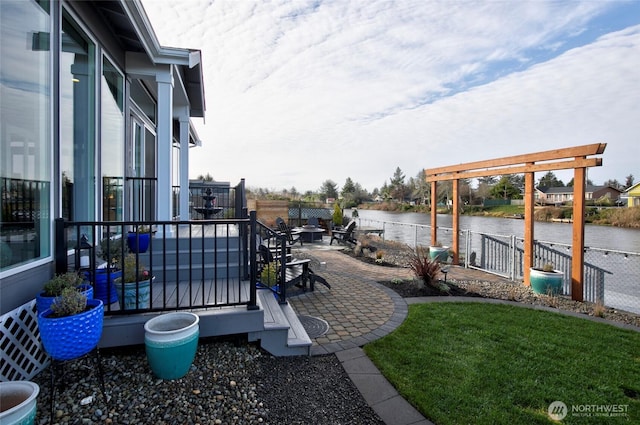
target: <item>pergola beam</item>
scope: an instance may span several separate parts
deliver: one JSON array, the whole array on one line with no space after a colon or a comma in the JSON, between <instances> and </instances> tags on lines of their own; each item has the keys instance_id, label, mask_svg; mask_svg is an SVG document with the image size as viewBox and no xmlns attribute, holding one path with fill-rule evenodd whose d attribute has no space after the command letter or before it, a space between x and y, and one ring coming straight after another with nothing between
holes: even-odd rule
<instances>
[{"instance_id":1,"label":"pergola beam","mask_svg":"<svg viewBox=\"0 0 640 425\"><path fill-rule=\"evenodd\" d=\"M452 180L481 177L493 175L497 175L520 174L530 172L537 172L559 170L575 168L580 168L602 166L602 158L579 158L581 159L568 160L556 162L549 162L534 164L529 164L514 166L497 168L485 169L473 171L461 171L447 174L431 175L425 179L427 182ZM425 170L426 175L432 170Z\"/></svg>"},{"instance_id":2,"label":"pergola beam","mask_svg":"<svg viewBox=\"0 0 640 425\"><path fill-rule=\"evenodd\" d=\"M567 158L583 157L602 154L606 147L606 143L597 143L587 145L565 148L555 149L541 152L511 156L495 159L478 161L455 165L426 169L425 173L430 175L446 173L452 173L458 171L466 171L521 164L534 163L544 161L550 161Z\"/></svg>"}]
</instances>

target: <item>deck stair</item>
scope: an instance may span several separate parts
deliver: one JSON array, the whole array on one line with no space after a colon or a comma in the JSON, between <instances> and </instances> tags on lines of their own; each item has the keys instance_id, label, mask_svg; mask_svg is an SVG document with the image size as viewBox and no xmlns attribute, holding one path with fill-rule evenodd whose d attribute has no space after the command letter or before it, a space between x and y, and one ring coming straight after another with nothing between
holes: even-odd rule
<instances>
[{"instance_id":1,"label":"deck stair","mask_svg":"<svg viewBox=\"0 0 640 425\"><path fill-rule=\"evenodd\" d=\"M264 312L264 330L249 333L249 341L261 340L261 347L275 356L283 356L310 355L312 342L298 318L296 313L289 303L281 304L276 300L272 292L267 289L262 289L257 291L257 300L258 304Z\"/></svg>"}]
</instances>

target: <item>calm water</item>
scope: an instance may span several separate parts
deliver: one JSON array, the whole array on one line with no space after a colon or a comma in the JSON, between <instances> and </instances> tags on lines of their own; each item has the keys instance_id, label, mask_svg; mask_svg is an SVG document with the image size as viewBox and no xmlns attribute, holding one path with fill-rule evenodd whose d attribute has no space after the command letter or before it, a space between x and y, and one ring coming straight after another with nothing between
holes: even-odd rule
<instances>
[{"instance_id":1,"label":"calm water","mask_svg":"<svg viewBox=\"0 0 640 425\"><path fill-rule=\"evenodd\" d=\"M640 230L590 225L585 226L585 245L589 247L640 253ZM524 220L460 215L460 229L496 235L514 235L518 237L524 237ZM572 244L572 224L563 223L534 222L534 239L542 241L568 244ZM423 213L399 213L371 210L358 210L361 219L412 224L430 225L430 215ZM412 243L416 237L414 229L408 226L403 233L401 226L393 226L387 232L400 232L404 235L395 235L387 233L389 239L395 239L399 236L408 243ZM452 228L452 215L438 215L438 227ZM431 235L426 231L417 235L420 240ZM443 231L439 229L438 233L439 237ZM447 237L446 231L442 239ZM345 210L346 215L351 214Z\"/></svg>"}]
</instances>

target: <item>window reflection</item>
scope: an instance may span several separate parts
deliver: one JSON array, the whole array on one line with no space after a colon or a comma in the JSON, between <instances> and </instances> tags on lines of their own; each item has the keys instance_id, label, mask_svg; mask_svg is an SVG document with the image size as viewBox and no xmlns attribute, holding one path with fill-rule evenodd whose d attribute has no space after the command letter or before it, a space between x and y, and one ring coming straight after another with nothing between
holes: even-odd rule
<instances>
[{"instance_id":1,"label":"window reflection","mask_svg":"<svg viewBox=\"0 0 640 425\"><path fill-rule=\"evenodd\" d=\"M50 255L50 182L51 176L50 131L51 126L50 113L51 102L50 95L51 56L50 47L51 22L48 1L0 1L0 97L0 271Z\"/></svg>"}]
</instances>

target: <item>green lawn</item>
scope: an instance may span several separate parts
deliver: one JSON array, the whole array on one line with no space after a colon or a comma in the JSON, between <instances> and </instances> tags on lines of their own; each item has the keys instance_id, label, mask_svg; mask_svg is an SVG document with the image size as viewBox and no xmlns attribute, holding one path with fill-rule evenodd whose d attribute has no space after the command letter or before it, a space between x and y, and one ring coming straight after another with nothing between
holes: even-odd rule
<instances>
[{"instance_id":1,"label":"green lawn","mask_svg":"<svg viewBox=\"0 0 640 425\"><path fill-rule=\"evenodd\" d=\"M513 306L478 303L430 303L410 306L407 320L393 333L364 347L365 352L403 396L429 419L439 425L452 424L553 424L547 412L550 402L563 401L568 408L568 414L560 423L573 424L597 424L640 423L640 334L587 320ZM585 409L609 409L613 407L625 415L616 417L586 416Z\"/></svg>"}]
</instances>

